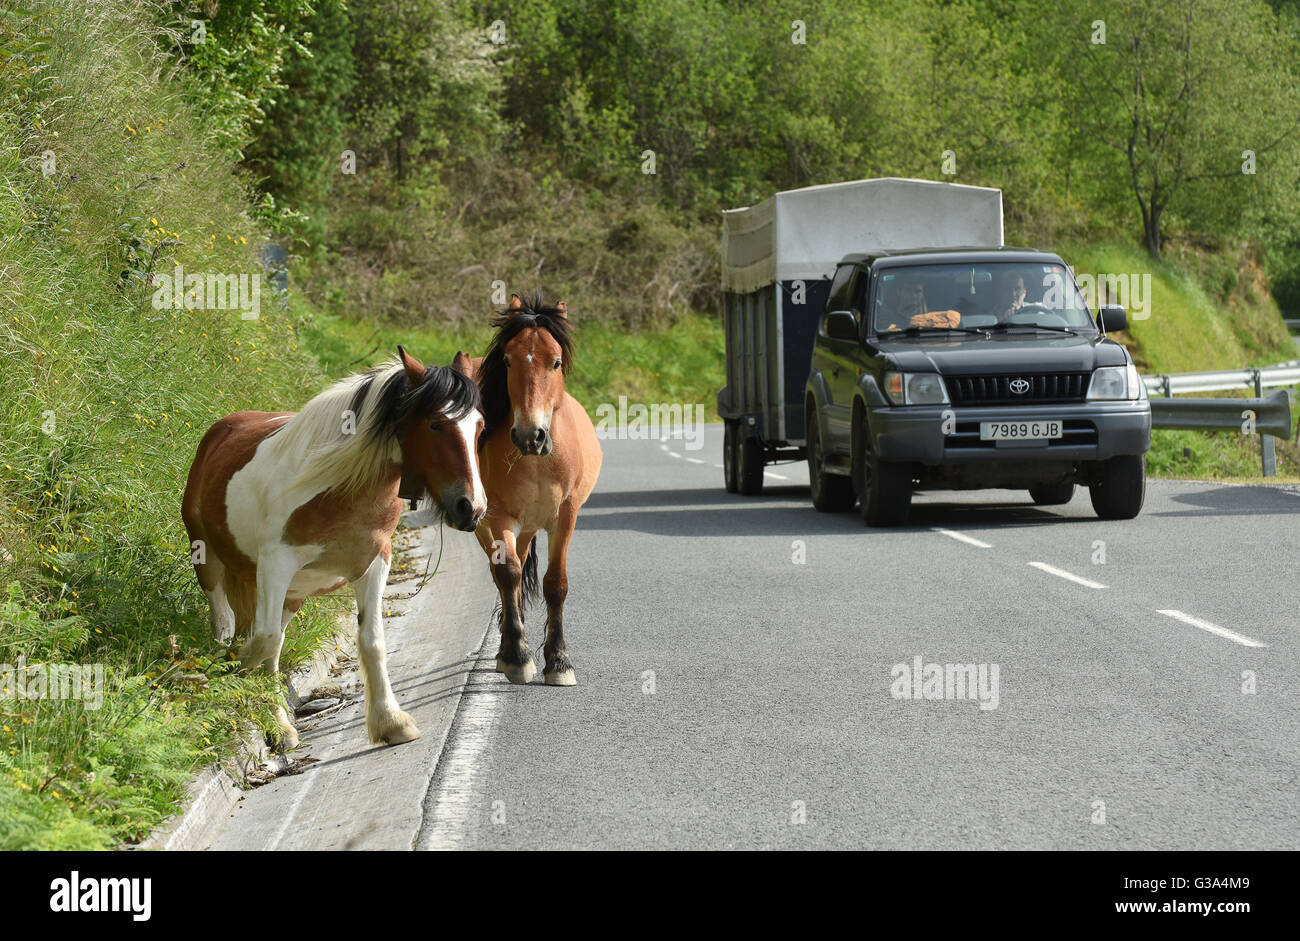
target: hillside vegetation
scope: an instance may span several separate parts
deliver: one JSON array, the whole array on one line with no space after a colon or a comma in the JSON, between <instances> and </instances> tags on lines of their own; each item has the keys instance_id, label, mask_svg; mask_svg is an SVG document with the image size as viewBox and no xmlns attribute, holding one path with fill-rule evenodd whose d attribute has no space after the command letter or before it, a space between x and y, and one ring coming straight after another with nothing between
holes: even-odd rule
<instances>
[{"instance_id":1,"label":"hillside vegetation","mask_svg":"<svg viewBox=\"0 0 1300 941\"><path fill-rule=\"evenodd\" d=\"M91 848L140 838L173 809L195 765L228 751L242 724L266 721L276 693L270 676L238 677L209 636L205 601L197 589L179 509L185 476L200 435L222 414L246 408L282 408L310 397L324 382L316 361L297 348L295 312L279 310L268 295L258 320L242 320L238 310L154 309L150 272L260 270L256 250L264 238L235 162L186 99L158 39L151 8L107 1L0 10L0 300L0 369L6 379L0 418L0 663L101 663L106 684L100 709L64 701L0 697L0 848ZM332 613L317 606L295 624L289 660L301 659L333 623ZM40 158L48 150L56 157L53 173L43 174Z\"/></svg>"}]
</instances>

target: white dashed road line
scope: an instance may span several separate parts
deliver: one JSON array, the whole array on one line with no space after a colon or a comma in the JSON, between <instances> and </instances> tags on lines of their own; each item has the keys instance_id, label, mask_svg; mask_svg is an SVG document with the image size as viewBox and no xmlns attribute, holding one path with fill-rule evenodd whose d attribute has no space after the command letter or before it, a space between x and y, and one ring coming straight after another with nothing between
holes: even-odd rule
<instances>
[{"instance_id":1,"label":"white dashed road line","mask_svg":"<svg viewBox=\"0 0 1300 941\"><path fill-rule=\"evenodd\" d=\"M1108 586L1075 575L1071 573L1054 567L1045 563L1037 562L1029 562L1028 565L1048 573L1092 589L1103 589Z\"/></svg>"},{"instance_id":2,"label":"white dashed road line","mask_svg":"<svg viewBox=\"0 0 1300 941\"><path fill-rule=\"evenodd\" d=\"M1178 610L1170 609L1162 609L1159 613L1247 647L1259 648L1269 646L1262 642L1208 622L1198 619Z\"/></svg>"},{"instance_id":3,"label":"white dashed road line","mask_svg":"<svg viewBox=\"0 0 1300 941\"><path fill-rule=\"evenodd\" d=\"M991 544L986 543L968 535L947 529L939 528L934 528L933 531L947 536L954 539L979 548L992 548Z\"/></svg>"}]
</instances>

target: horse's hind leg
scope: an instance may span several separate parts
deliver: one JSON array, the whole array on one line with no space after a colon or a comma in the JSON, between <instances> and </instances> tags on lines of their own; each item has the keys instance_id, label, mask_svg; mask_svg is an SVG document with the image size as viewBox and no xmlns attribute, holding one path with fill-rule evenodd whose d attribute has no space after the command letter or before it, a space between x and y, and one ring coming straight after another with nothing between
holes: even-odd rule
<instances>
[{"instance_id":1,"label":"horse's hind leg","mask_svg":"<svg viewBox=\"0 0 1300 941\"><path fill-rule=\"evenodd\" d=\"M229 645L234 638L236 630L236 617L226 590L225 565L214 555L210 555L204 564L195 566L201 586L207 596L210 608L209 621L214 640L223 645Z\"/></svg>"},{"instance_id":2,"label":"horse's hind leg","mask_svg":"<svg viewBox=\"0 0 1300 941\"><path fill-rule=\"evenodd\" d=\"M524 638L521 596L523 568L516 550L515 534L510 528L488 533L481 529L480 541L490 558L492 575L500 593L502 610L500 625L501 639L496 658L496 669L513 684L526 684L532 680L536 671L532 653Z\"/></svg>"},{"instance_id":3,"label":"horse's hind leg","mask_svg":"<svg viewBox=\"0 0 1300 941\"><path fill-rule=\"evenodd\" d=\"M371 742L394 745L420 738L421 734L412 717L400 708L391 687L387 672L384 627L382 617L382 597L391 563L382 553L374 559L364 575L353 583L358 604L359 649L365 692L365 707L367 731Z\"/></svg>"},{"instance_id":4,"label":"horse's hind leg","mask_svg":"<svg viewBox=\"0 0 1300 941\"><path fill-rule=\"evenodd\" d=\"M567 548L575 528L577 509L567 502L561 506L556 525L548 534L549 559L543 582L543 593L547 608L544 679L547 685L572 686L577 683L572 664L568 656L563 630L563 609L567 593Z\"/></svg>"}]
</instances>

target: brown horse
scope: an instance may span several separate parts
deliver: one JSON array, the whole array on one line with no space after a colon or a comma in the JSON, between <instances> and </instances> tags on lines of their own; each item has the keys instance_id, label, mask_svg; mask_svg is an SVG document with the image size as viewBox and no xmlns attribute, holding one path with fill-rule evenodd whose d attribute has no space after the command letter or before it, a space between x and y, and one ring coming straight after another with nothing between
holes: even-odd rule
<instances>
[{"instance_id":1,"label":"brown horse","mask_svg":"<svg viewBox=\"0 0 1300 941\"><path fill-rule=\"evenodd\" d=\"M196 575L209 600L213 635L222 643L248 635L239 652L243 670L266 664L276 674L286 626L308 597L353 584L357 597L360 657L365 688L367 729L371 741L395 744L419 737L414 721L398 705L387 676L381 601L391 562L391 538L403 509L399 489L404 476L426 490L456 528L472 532L485 514L486 504L475 448L483 425L478 387L450 367L424 366L399 347L399 360L340 381L307 403L299 413L237 412L216 422L202 439L188 478L181 512L191 540ZM285 748L297 745L297 733L281 707L277 716Z\"/></svg>"},{"instance_id":2,"label":"brown horse","mask_svg":"<svg viewBox=\"0 0 1300 941\"><path fill-rule=\"evenodd\" d=\"M475 361L459 351L452 365L477 378L482 394L486 426L480 444L483 480L488 496L488 511L475 533L488 556L501 600L501 641L495 667L513 683L527 683L536 675L532 652L524 639L523 614L524 604L537 596L537 564L534 542L537 531L547 531L549 560L542 587L547 609L544 678L547 685L570 686L577 683L563 633L563 609L568 590L567 551L580 509L595 486L603 456L593 424L582 406L565 389L564 379L572 363L573 350L566 304L544 307L539 293L527 304L514 294L506 310L493 323L499 329L484 358Z\"/></svg>"}]
</instances>

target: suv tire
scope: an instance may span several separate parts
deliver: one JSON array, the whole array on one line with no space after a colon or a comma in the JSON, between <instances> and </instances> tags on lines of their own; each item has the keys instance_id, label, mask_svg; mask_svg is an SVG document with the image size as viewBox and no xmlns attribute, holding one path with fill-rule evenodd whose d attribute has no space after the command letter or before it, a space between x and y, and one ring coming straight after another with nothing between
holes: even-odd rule
<instances>
[{"instance_id":1,"label":"suv tire","mask_svg":"<svg viewBox=\"0 0 1300 941\"><path fill-rule=\"evenodd\" d=\"M1140 512L1144 503L1145 480L1145 455L1119 455L1100 463L1090 486L1091 502L1099 518L1115 520L1135 518Z\"/></svg>"},{"instance_id":2,"label":"suv tire","mask_svg":"<svg viewBox=\"0 0 1300 941\"><path fill-rule=\"evenodd\" d=\"M817 417L815 411L810 410L806 418L807 455L812 503L818 512L844 512L852 509L855 501L855 495L852 478L841 475L827 473L823 468L823 458Z\"/></svg>"},{"instance_id":3,"label":"suv tire","mask_svg":"<svg viewBox=\"0 0 1300 941\"><path fill-rule=\"evenodd\" d=\"M1037 506L1053 506L1067 504L1073 499L1075 484L1071 481L1036 485L1028 488L1029 495Z\"/></svg>"},{"instance_id":4,"label":"suv tire","mask_svg":"<svg viewBox=\"0 0 1300 941\"><path fill-rule=\"evenodd\" d=\"M866 525L876 527L902 526L907 521L912 493L912 469L910 464L882 461L871 451L869 429L865 413L860 413L854 429L853 442L853 483L859 497L861 517Z\"/></svg>"}]
</instances>

